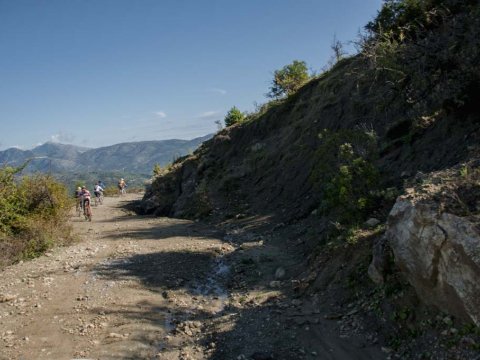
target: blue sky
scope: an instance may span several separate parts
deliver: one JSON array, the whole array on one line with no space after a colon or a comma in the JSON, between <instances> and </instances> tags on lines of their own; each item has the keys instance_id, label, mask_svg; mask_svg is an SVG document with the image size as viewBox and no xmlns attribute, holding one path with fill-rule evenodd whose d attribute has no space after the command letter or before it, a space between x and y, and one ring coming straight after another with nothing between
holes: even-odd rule
<instances>
[{"instance_id":1,"label":"blue sky","mask_svg":"<svg viewBox=\"0 0 480 360\"><path fill-rule=\"evenodd\" d=\"M306 61L313 70L320 71L331 55L330 45L334 35L342 42L354 41L359 30L374 17L382 4L380 0L109 0L0 0L0 149L16 146L27 149L47 141L56 141L90 147L98 147L127 141L158 140L176 138L189 139L216 131L215 120L223 120L226 112L234 105L244 111L252 111L255 103L265 102L273 71L297 59ZM353 47L347 44L346 48L353 52Z\"/></svg>"}]
</instances>

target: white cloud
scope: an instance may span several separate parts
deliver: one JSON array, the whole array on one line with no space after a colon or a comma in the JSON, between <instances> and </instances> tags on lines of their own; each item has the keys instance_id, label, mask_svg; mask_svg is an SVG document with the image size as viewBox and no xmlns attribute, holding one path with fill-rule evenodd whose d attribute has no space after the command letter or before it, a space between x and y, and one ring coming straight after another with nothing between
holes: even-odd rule
<instances>
[{"instance_id":1,"label":"white cloud","mask_svg":"<svg viewBox=\"0 0 480 360\"><path fill-rule=\"evenodd\" d=\"M160 118L166 118L167 116L168 115L164 112L162 111L158 111L153 114L157 115Z\"/></svg>"},{"instance_id":2,"label":"white cloud","mask_svg":"<svg viewBox=\"0 0 480 360\"><path fill-rule=\"evenodd\" d=\"M227 93L227 91L223 89L219 88L209 88L208 91L211 92L217 93L222 95L226 95Z\"/></svg>"},{"instance_id":3,"label":"white cloud","mask_svg":"<svg viewBox=\"0 0 480 360\"><path fill-rule=\"evenodd\" d=\"M217 117L220 113L220 111L206 111L198 116L198 118L203 119L209 119Z\"/></svg>"},{"instance_id":4,"label":"white cloud","mask_svg":"<svg viewBox=\"0 0 480 360\"><path fill-rule=\"evenodd\" d=\"M51 135L50 140L52 142L70 143L74 141L75 137L73 134L63 133L65 132L60 132L57 134Z\"/></svg>"}]
</instances>

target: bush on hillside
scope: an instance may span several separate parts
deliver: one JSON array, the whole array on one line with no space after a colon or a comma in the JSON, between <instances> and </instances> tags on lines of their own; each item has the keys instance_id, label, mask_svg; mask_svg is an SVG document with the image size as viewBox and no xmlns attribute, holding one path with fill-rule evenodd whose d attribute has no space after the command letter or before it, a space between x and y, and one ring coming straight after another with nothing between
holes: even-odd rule
<instances>
[{"instance_id":1,"label":"bush on hillside","mask_svg":"<svg viewBox=\"0 0 480 360\"><path fill-rule=\"evenodd\" d=\"M232 125L243 121L245 117L244 113L241 112L237 107L233 106L228 112L224 120L226 126L228 127Z\"/></svg>"},{"instance_id":2,"label":"bush on hillside","mask_svg":"<svg viewBox=\"0 0 480 360\"><path fill-rule=\"evenodd\" d=\"M65 244L72 240L70 227L67 221L73 202L69 196L66 187L57 182L51 177L47 175L36 175L29 177L23 177L19 182L14 177L21 172L22 168L3 167L0 171L0 250L2 254L0 265L5 265L21 258L31 258L37 256L55 244Z\"/></svg>"},{"instance_id":3,"label":"bush on hillside","mask_svg":"<svg viewBox=\"0 0 480 360\"><path fill-rule=\"evenodd\" d=\"M342 130L335 132L325 130L319 135L321 143L316 152L316 158L318 162L313 171L312 176L319 192L321 201L319 207L321 213L341 222L350 224L362 221L374 205L375 193L379 186L380 175L373 163L377 153L376 139L374 134L358 130Z\"/></svg>"},{"instance_id":4,"label":"bush on hillside","mask_svg":"<svg viewBox=\"0 0 480 360\"><path fill-rule=\"evenodd\" d=\"M286 65L281 69L275 71L274 76L270 90L267 96L273 98L279 98L283 96L288 96L294 93L309 80L310 77L308 73L308 69L306 63L303 61L295 60L290 64Z\"/></svg>"},{"instance_id":5,"label":"bush on hillside","mask_svg":"<svg viewBox=\"0 0 480 360\"><path fill-rule=\"evenodd\" d=\"M432 115L467 108L473 108L480 97L480 37L480 6L478 1L430 0L388 0L383 6L376 19L366 26L371 35L365 43L362 54L370 61L371 67L376 73L376 80L390 85L390 91L386 93L384 101L387 107L393 103L397 104L396 108L389 108L395 113L400 113L413 120L414 126L430 125Z\"/></svg>"}]
</instances>

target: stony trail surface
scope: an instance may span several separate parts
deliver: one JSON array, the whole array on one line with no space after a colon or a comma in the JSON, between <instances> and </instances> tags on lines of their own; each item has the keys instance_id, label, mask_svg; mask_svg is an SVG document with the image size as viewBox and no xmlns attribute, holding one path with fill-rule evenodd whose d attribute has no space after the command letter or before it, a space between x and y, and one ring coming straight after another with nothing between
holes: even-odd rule
<instances>
[{"instance_id":1,"label":"stony trail surface","mask_svg":"<svg viewBox=\"0 0 480 360\"><path fill-rule=\"evenodd\" d=\"M0 359L351 359L370 359L385 358L377 347L370 347L356 338L342 339L336 335L331 321L324 321L325 316L315 303L290 298L284 294L281 287L282 281L271 282L271 275L279 265L271 259L276 258L288 269L288 260L277 248L264 243L263 239L234 230L229 233L201 223L177 219L136 216L124 207L139 196L129 194L119 198L106 198L103 205L93 208L93 221L89 222L74 216L70 219L80 240L72 246L54 249L43 256L8 267L0 273Z\"/></svg>"}]
</instances>

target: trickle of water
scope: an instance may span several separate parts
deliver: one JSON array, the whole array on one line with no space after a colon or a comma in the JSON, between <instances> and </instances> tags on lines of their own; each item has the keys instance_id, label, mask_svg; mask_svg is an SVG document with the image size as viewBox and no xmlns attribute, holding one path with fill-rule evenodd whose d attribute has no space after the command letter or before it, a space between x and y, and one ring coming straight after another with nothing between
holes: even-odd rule
<instances>
[{"instance_id":1,"label":"trickle of water","mask_svg":"<svg viewBox=\"0 0 480 360\"><path fill-rule=\"evenodd\" d=\"M203 283L194 285L191 291L195 294L209 298L209 304L215 313L222 311L228 298L228 294L223 284L230 271L229 267L225 262L223 257L216 258L211 270L210 274Z\"/></svg>"}]
</instances>

